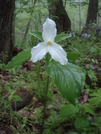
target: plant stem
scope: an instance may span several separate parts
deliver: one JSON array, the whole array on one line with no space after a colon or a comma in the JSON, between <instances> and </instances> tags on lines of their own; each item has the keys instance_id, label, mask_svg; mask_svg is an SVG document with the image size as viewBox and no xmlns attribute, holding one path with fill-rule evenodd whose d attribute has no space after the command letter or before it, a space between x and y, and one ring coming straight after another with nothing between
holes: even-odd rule
<instances>
[{"instance_id":1,"label":"plant stem","mask_svg":"<svg viewBox=\"0 0 101 134\"><path fill-rule=\"evenodd\" d=\"M38 86L37 84L38 90L38 95L40 99L41 93L42 95L40 88L40 71L41 65L40 61L38 61L37 72L38 84L37 82Z\"/></svg>"},{"instance_id":2,"label":"plant stem","mask_svg":"<svg viewBox=\"0 0 101 134\"><path fill-rule=\"evenodd\" d=\"M40 134L44 133L43 132L44 126L45 116L46 112L46 108L47 96L49 84L49 76L47 76L47 81L45 94L45 100L43 110L43 115L41 127L40 132Z\"/></svg>"},{"instance_id":3,"label":"plant stem","mask_svg":"<svg viewBox=\"0 0 101 134\"><path fill-rule=\"evenodd\" d=\"M44 129L45 116L46 112L46 108L47 96L49 84L49 76L47 76L47 80L45 93L45 97L43 109L43 116L40 130L40 134L42 134ZM48 66L49 64L50 58L50 54L48 52L46 55L46 62L45 66Z\"/></svg>"}]
</instances>

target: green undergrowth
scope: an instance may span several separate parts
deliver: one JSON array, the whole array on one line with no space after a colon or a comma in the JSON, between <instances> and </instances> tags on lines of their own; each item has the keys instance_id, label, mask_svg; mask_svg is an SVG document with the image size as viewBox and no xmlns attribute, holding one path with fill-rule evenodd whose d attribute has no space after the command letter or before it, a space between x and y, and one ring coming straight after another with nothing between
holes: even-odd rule
<instances>
[{"instance_id":1,"label":"green undergrowth","mask_svg":"<svg viewBox=\"0 0 101 134\"><path fill-rule=\"evenodd\" d=\"M47 97L46 110L44 128L43 134L65 134L63 133L70 134L97 134L101 133L101 88L97 84L98 80L94 73L91 69L86 69L84 65L91 64L101 66L101 61L99 57L101 56L101 47L100 40L96 38L92 39L86 39L74 38L68 40L68 44L65 45L65 49L68 53L67 52L67 56L72 63L77 64L83 68L87 72L90 79L90 85L86 84L82 91L82 92L78 99L79 103L75 106L63 99L61 95L50 78L50 83ZM0 125L3 130L5 125L6 125L8 129L4 131L10 131L16 134L39 134L42 120L43 116L43 107L45 99L45 94L46 78L44 66L44 62L40 62L34 65L30 62L28 65L29 69L24 66L11 67L13 68L6 72L4 63L0 63L1 71L0 75L2 78L0 81L0 118ZM33 96L33 98L31 102L23 108L22 113L12 110L11 105L12 101L18 102L22 101L22 97L21 97L15 93L20 90L26 90L30 92ZM23 113L26 112L26 114Z\"/></svg>"},{"instance_id":2,"label":"green undergrowth","mask_svg":"<svg viewBox=\"0 0 101 134\"><path fill-rule=\"evenodd\" d=\"M7 93L4 92L4 95L0 97L0 106L4 105L2 106L4 107L0 108L0 112L2 116L0 116L0 120L5 124L4 120L8 120L8 124L6 123L12 132L17 133L22 133L26 134L27 133L32 134L32 126L35 127L35 134L39 132L39 128L41 124L42 116L42 112L44 101L44 92L41 90L44 90L45 86L45 78L44 73L41 73L41 77L40 88L39 90L36 82L38 78L37 77L33 72L33 71L24 72L22 71L16 79L15 75L16 76L15 74L11 74L11 78L9 82L8 79L4 87L2 85L0 89L1 95L3 87L5 89ZM46 133L53 134L58 133L62 134L63 133L77 133L88 134L92 133L96 134L101 132L101 126L100 128L101 122L101 89L96 87L96 89L95 90L86 85L86 88L85 95L89 95L89 97L86 103L85 103L83 99L77 104L79 105L74 106L63 99L61 95L54 86L50 80L50 85L48 94L47 105L46 115L45 119L44 130L43 134L48 134ZM15 95L11 93L16 89L20 89L22 88L31 91L34 97L34 100L30 103L32 104L28 105L24 108L25 110L26 111L30 113L30 116L26 117L28 116L23 117L19 112L14 112L11 108L11 100L14 99L17 101L21 99L14 97ZM31 113L36 113L32 117ZM7 94L8 98L4 99ZM5 110L9 109L9 112ZM16 127L14 127L14 124L16 124ZM9 91L11 90L12 92ZM35 107L33 106L36 105Z\"/></svg>"}]
</instances>

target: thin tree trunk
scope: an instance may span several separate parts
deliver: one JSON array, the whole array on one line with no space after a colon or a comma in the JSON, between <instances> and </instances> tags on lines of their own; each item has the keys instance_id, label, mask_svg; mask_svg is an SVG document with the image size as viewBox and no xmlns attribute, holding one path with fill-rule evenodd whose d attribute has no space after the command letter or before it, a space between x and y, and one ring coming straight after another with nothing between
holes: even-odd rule
<instances>
[{"instance_id":1,"label":"thin tree trunk","mask_svg":"<svg viewBox=\"0 0 101 134\"><path fill-rule=\"evenodd\" d=\"M52 19L56 22L57 30L59 33L62 32L66 32L71 29L71 22L67 13L63 5L63 1L61 0L47 0L49 5L49 14L51 18L52 16Z\"/></svg>"},{"instance_id":2,"label":"thin tree trunk","mask_svg":"<svg viewBox=\"0 0 101 134\"><path fill-rule=\"evenodd\" d=\"M30 26L31 20L33 14L33 10L32 10L30 15L30 19L29 19L25 33L22 41L21 45L22 47L25 42L28 31Z\"/></svg>"},{"instance_id":3,"label":"thin tree trunk","mask_svg":"<svg viewBox=\"0 0 101 134\"><path fill-rule=\"evenodd\" d=\"M32 9L30 14L30 18L27 24L27 27L22 41L21 45L22 47L25 42L27 34L29 30L30 25L33 13L34 12L33 9L35 5L36 1L34 3L33 0L32 1L32 5L33 3Z\"/></svg>"},{"instance_id":4,"label":"thin tree trunk","mask_svg":"<svg viewBox=\"0 0 101 134\"><path fill-rule=\"evenodd\" d=\"M87 16L86 25L90 24L91 23L96 23L97 19L97 12L98 4L98 0L89 0L89 4Z\"/></svg>"},{"instance_id":5,"label":"thin tree trunk","mask_svg":"<svg viewBox=\"0 0 101 134\"><path fill-rule=\"evenodd\" d=\"M12 53L14 45L14 26L13 22L14 18L12 17L14 17L15 1L16 0L0 0L0 60L6 61L12 58Z\"/></svg>"}]
</instances>

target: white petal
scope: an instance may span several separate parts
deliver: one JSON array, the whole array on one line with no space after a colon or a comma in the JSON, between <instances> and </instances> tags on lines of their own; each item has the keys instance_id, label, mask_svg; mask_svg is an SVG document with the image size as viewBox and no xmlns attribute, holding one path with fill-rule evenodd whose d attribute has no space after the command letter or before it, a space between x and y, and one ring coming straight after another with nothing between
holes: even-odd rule
<instances>
[{"instance_id":1,"label":"white petal","mask_svg":"<svg viewBox=\"0 0 101 134\"><path fill-rule=\"evenodd\" d=\"M31 61L33 62L37 62L37 61L42 59L45 55L46 54L48 49L47 50L47 45L43 42L40 43L36 46L32 48L31 53L32 57L31 55Z\"/></svg>"},{"instance_id":2,"label":"white petal","mask_svg":"<svg viewBox=\"0 0 101 134\"><path fill-rule=\"evenodd\" d=\"M56 25L54 21L48 18L47 18L44 24L43 25L43 31L42 36L45 42L46 41L47 42L49 40L53 42L57 32Z\"/></svg>"},{"instance_id":3,"label":"white petal","mask_svg":"<svg viewBox=\"0 0 101 134\"><path fill-rule=\"evenodd\" d=\"M63 65L67 64L68 61L66 52L64 51L62 47L54 42L53 42L52 46L48 46L48 51L52 57L52 59L54 59L56 61L61 62L59 63Z\"/></svg>"}]
</instances>

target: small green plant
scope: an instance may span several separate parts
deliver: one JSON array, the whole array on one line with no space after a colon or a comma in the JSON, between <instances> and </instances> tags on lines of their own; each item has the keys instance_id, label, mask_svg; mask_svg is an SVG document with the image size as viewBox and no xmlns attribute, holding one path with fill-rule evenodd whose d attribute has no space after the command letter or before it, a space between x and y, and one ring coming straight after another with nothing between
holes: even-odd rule
<instances>
[{"instance_id":1,"label":"small green plant","mask_svg":"<svg viewBox=\"0 0 101 134\"><path fill-rule=\"evenodd\" d=\"M91 81L91 85L95 90L97 88L97 84L98 80L94 72L95 71L89 70L88 69L87 73Z\"/></svg>"},{"instance_id":2,"label":"small green plant","mask_svg":"<svg viewBox=\"0 0 101 134\"><path fill-rule=\"evenodd\" d=\"M90 94L91 99L90 97L89 102L89 103L94 106L97 107L101 107L101 88L100 88L96 91L92 91L94 92Z\"/></svg>"}]
</instances>

